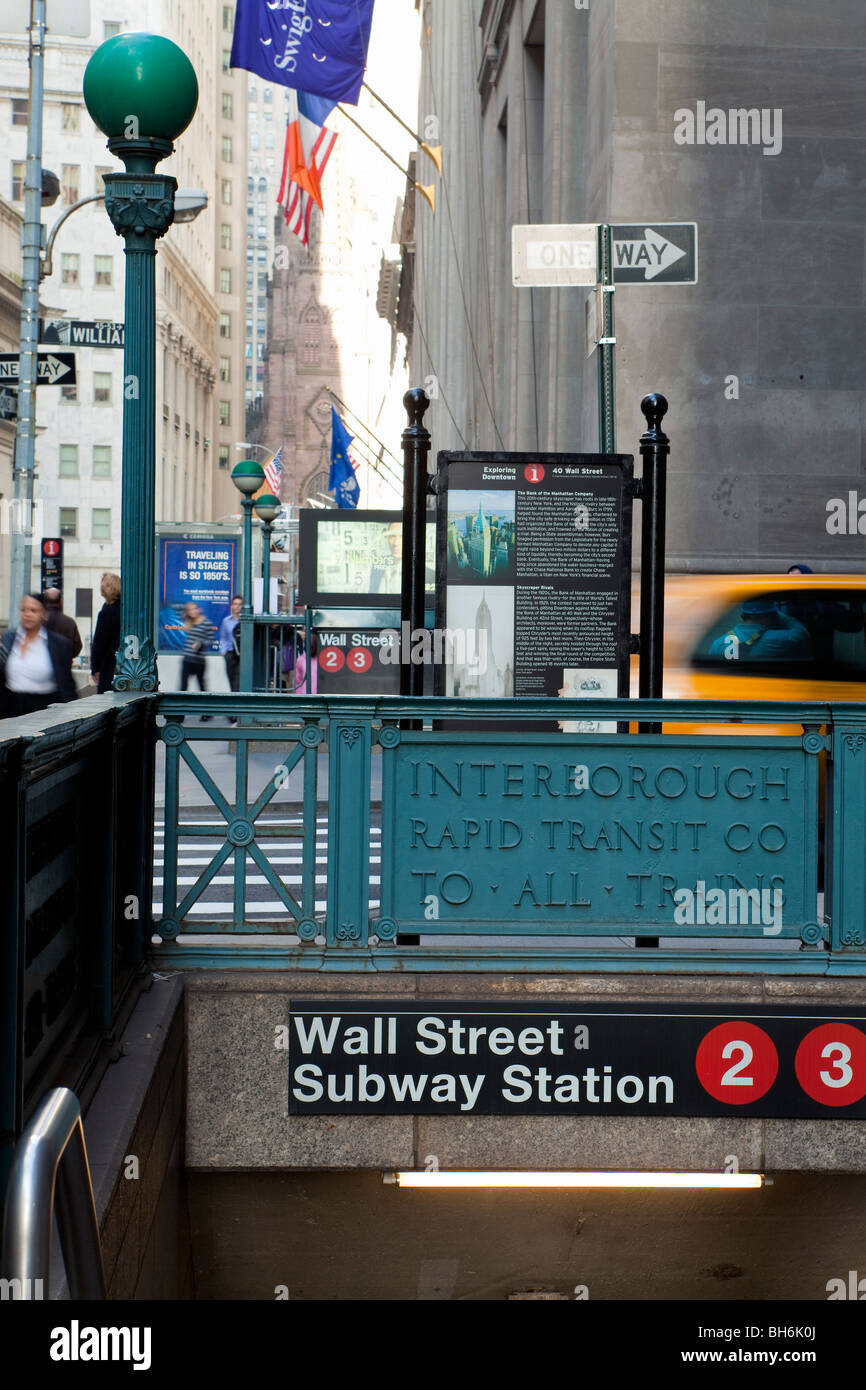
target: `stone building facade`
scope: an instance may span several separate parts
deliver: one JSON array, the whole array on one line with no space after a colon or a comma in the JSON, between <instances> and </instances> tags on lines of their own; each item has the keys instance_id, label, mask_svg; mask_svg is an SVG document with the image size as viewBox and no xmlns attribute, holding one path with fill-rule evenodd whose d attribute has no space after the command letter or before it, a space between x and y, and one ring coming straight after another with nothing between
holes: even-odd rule
<instances>
[{"instance_id":1,"label":"stone building facade","mask_svg":"<svg viewBox=\"0 0 866 1390\"><path fill-rule=\"evenodd\" d=\"M863 536L828 534L828 502L858 489L866 497L866 333L864 329L864 178L866 22L860 0L820 7L802 0L714 3L709 0L478 0L454 6L423 1L420 121L435 119L446 154L443 194L435 218L421 201L417 205L413 379L432 384L434 448L597 449L596 358L586 358L585 290L512 288L511 226L526 223L697 223L700 279L696 285L622 285L616 293L617 447L635 453L644 422L638 405L647 390L661 390L669 399L668 565L679 570L783 570L796 560L830 572L863 567ZM757 114L737 123L735 142L690 137L684 111L698 119L712 110Z\"/></svg>"}]
</instances>

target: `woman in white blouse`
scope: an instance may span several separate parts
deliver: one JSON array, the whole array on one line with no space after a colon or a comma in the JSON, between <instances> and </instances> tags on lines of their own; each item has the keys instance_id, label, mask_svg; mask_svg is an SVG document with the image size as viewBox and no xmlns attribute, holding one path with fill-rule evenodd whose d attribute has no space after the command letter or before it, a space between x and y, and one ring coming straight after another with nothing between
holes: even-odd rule
<instances>
[{"instance_id":1,"label":"woman in white blouse","mask_svg":"<svg viewBox=\"0 0 866 1390\"><path fill-rule=\"evenodd\" d=\"M3 685L2 713L5 718L43 710L53 703L66 702L76 698L77 691L71 672L72 649L67 638L46 628L47 612L39 595L27 594L21 600L19 627L8 631L0 644L0 673Z\"/></svg>"}]
</instances>

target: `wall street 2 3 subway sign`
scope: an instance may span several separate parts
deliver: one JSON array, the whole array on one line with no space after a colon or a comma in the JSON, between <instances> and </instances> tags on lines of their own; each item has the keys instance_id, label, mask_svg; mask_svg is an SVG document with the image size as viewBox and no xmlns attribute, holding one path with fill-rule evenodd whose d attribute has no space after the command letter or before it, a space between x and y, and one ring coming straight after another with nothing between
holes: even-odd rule
<instances>
[{"instance_id":1,"label":"wall street 2 3 subway sign","mask_svg":"<svg viewBox=\"0 0 866 1390\"><path fill-rule=\"evenodd\" d=\"M494 1010L482 1003L371 1001L296 1000L290 1005L288 1114L551 1115L724 1116L866 1118L866 1010L841 1016L797 1007L748 1008L733 1015L690 1004L669 1006L566 1003L562 1008L498 1002Z\"/></svg>"}]
</instances>

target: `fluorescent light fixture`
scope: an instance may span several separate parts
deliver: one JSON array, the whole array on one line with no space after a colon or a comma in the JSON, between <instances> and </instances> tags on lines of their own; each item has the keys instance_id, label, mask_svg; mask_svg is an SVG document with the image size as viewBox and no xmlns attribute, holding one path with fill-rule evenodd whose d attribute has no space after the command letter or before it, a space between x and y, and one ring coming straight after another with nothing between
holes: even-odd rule
<instances>
[{"instance_id":1,"label":"fluorescent light fixture","mask_svg":"<svg viewBox=\"0 0 866 1390\"><path fill-rule=\"evenodd\" d=\"M753 1189L763 1187L763 1174L708 1172L606 1172L584 1171L399 1171L394 1175L398 1186L408 1188L595 1188Z\"/></svg>"}]
</instances>

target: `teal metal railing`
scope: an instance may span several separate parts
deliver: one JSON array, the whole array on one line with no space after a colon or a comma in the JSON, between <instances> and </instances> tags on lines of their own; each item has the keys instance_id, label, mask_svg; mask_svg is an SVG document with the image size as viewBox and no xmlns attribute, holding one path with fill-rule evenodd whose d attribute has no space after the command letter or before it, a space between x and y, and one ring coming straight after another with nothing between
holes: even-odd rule
<instances>
[{"instance_id":1,"label":"teal metal railing","mask_svg":"<svg viewBox=\"0 0 866 1390\"><path fill-rule=\"evenodd\" d=\"M158 961L183 966L261 966L325 970L699 970L821 974L866 971L866 707L852 704L560 701L534 700L487 701L162 695L157 700L165 758L165 828ZM203 711L239 719L235 726L189 721ZM294 843L290 874L268 851ZM662 941L656 950L635 949L634 939L651 935ZM184 859L194 861L194 874L180 874ZM663 733L639 732L663 720Z\"/></svg>"}]
</instances>

